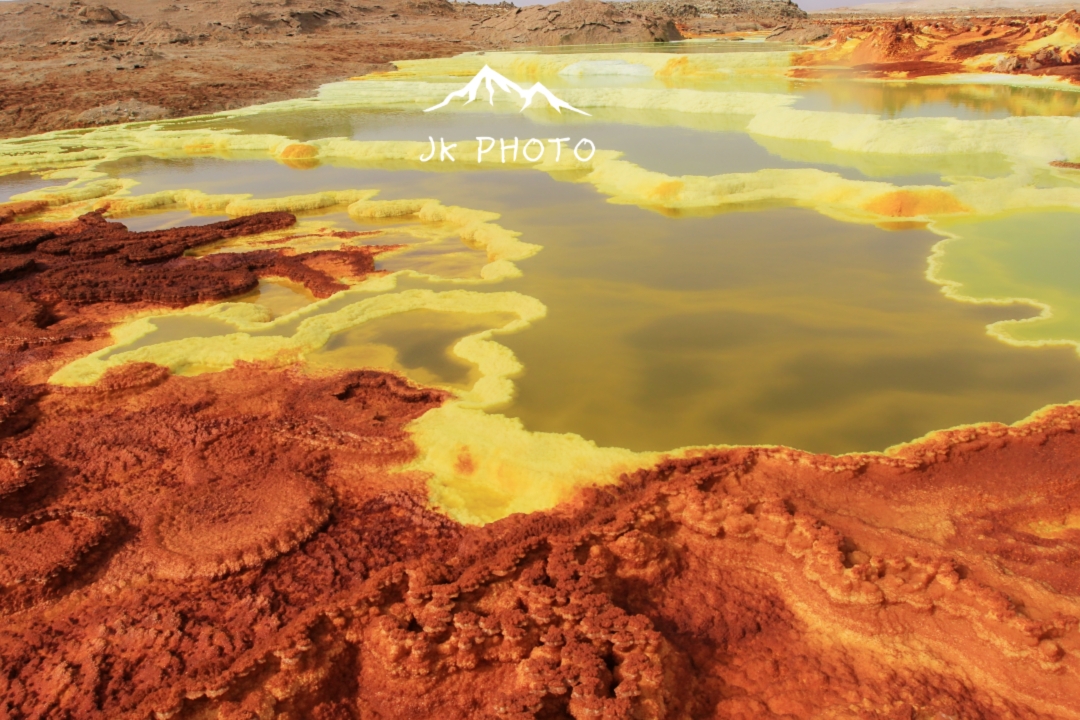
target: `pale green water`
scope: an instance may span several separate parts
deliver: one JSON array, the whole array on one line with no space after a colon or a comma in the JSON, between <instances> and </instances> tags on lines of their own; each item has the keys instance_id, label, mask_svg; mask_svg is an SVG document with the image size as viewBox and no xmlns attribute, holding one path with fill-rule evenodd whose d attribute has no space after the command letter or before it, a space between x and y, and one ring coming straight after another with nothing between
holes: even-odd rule
<instances>
[{"instance_id":1,"label":"pale green water","mask_svg":"<svg viewBox=\"0 0 1080 720\"><path fill-rule=\"evenodd\" d=\"M613 204L592 185L524 170L373 169L332 161L304 171L265 159L208 157L179 160L145 157L101 163L96 169L112 177L137 179L136 194L183 188L271 197L344 189L378 188L379 199L424 198L499 213L498 223L544 249L518 264L522 277L468 287L473 292L515 291L541 301L547 316L518 334L498 336L523 365L513 400L493 410L522 420L528 430L576 433L601 445L647 450L720 443L784 444L819 452L879 450L941 428L983 421L1016 422L1044 405L1080 399L1080 366L1069 324L1056 345L1039 347L1035 323L1010 324L1030 347L1012 346L986 332L990 323L1035 317L1039 310L1029 305L979 305L952 300L927 278L928 260L942 236L921 226L892 231L827 217L812 209L766 201L725 212L658 212L630 204ZM951 187L956 177L1009 180L1019 171L1005 152L893 154L835 150L828 144L753 135L746 131L747 118L598 110L593 117L538 118L525 114L424 114L411 111L307 111L201 122L193 127L232 127L249 134L271 133L306 142L331 137L387 141L424 141L435 138L584 136L646 170L673 176L715 176L775 169L819 169L853 181L887 181L902 186ZM946 229L965 236L941 265L942 279L965 284L974 299L1027 298L1080 309L1077 212L1063 201L1064 208L1002 219L954 222ZM424 383L467 389L480 375L451 351L461 337L509 323L510 315L420 311L381 318L337 334L305 359L313 368L386 367ZM951 117L962 119L1076 115L1080 94L1016 88L799 84L763 79L762 90L798 94L795 109L876 114L884 118ZM485 254L452 239L382 255L377 268L390 272L408 270L448 278L478 278ZM206 318L175 317L156 320L159 329L118 352L183 338L224 336L236 331L229 323ZM276 317L308 306L314 299L295 287L267 282L243 301L262 304ZM215 220L177 211L130 219L133 230ZM1022 179L1028 187L1077 187L1080 183L1043 167ZM448 288L437 281L404 277L396 288ZM344 229L361 228L339 209L325 215ZM316 312L330 312L356 300L347 293ZM296 331L299 320L264 332L286 336ZM370 242L414 242L406 235L390 235Z\"/></svg>"},{"instance_id":2,"label":"pale green water","mask_svg":"<svg viewBox=\"0 0 1080 720\"><path fill-rule=\"evenodd\" d=\"M578 433L601 444L641 450L714 443L779 443L822 452L880 449L942 427L988 420L1013 422L1046 404L1080 398L1080 362L1072 348L1013 348L985 334L986 323L1034 315L1031 309L979 307L950 301L925 279L926 259L938 237L924 230L892 232L830 220L810 211L790 208L676 219L630 207L603 203L593 190L534 175L509 178L503 173L459 175L425 175L400 184L378 178L387 195L433 195L448 203L477 203L503 214L501 222L544 244L543 252L521 263L524 277L499 284L542 300L549 316L524 332L500 338L525 365L515 400L499 411L522 419L530 430ZM461 385L474 376L449 350L461 336L505 322L428 313L384 319L334 337L310 362L323 366L389 366L421 382ZM226 335L235 328L209 319L163 318L161 333L145 337L136 346L193 336ZM380 261L382 269L425 268L406 252ZM482 254L460 246L446 249L474 269L483 262ZM1080 269L1072 255L1058 257L1060 275ZM287 170L297 176L288 193L317 173Z\"/></svg>"}]
</instances>

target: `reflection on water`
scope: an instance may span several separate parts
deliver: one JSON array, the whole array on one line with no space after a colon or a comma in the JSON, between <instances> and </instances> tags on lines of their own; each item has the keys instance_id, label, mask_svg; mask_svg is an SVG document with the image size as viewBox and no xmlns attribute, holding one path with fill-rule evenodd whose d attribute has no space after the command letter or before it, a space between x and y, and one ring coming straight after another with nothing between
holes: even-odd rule
<instances>
[{"instance_id":1,"label":"reflection on water","mask_svg":"<svg viewBox=\"0 0 1080 720\"><path fill-rule=\"evenodd\" d=\"M303 285L284 279L276 280L262 280L254 291L236 299L240 301L259 305L269 310L272 318L280 317L302 308L314 302L315 298Z\"/></svg>"},{"instance_id":2,"label":"reflection on water","mask_svg":"<svg viewBox=\"0 0 1080 720\"><path fill-rule=\"evenodd\" d=\"M9 201L12 196L54 185L56 181L49 181L27 171L0 176L0 203Z\"/></svg>"},{"instance_id":3,"label":"reflection on water","mask_svg":"<svg viewBox=\"0 0 1080 720\"><path fill-rule=\"evenodd\" d=\"M985 154L941 157L843 153L827 145L748 135L743 129L722 131L688 126L641 126L598 121L611 112L597 111L594 121L571 120L560 132L591 139L599 149L621 151L625 159L650 170L676 176L754 172L762 168L818 168L854 180L888 180L906 184L943 184L942 176L958 175L1001 176L1011 167L1002 156ZM379 199L417 196L414 188L430 176L424 172L337 167L332 160L311 169L298 169L279 163L211 158L163 159L137 157L100 164L97 169L114 177L135 177L139 182L132 193L140 195L166 190L194 187L211 194L249 194L259 198L351 188L380 188ZM425 141L431 136L463 141L481 136L509 139L548 138L554 129L527 115L430 116L383 112L354 114L353 139ZM306 125L306 113L275 115L276 125L263 129L306 141L322 137L317 126ZM682 114L677 120L706 122L708 118ZM467 159L459 156L465 170L476 166Z\"/></svg>"},{"instance_id":4,"label":"reflection on water","mask_svg":"<svg viewBox=\"0 0 1080 720\"><path fill-rule=\"evenodd\" d=\"M256 198L276 197L285 194L309 193L347 188L365 188L373 185L385 172L326 166L320 166L310 169L299 169L263 160L239 160L231 161L213 158L160 159L141 156L99 164L96 169L113 177L132 177L139 181L132 194L141 195L167 190L195 188L209 194L250 194Z\"/></svg>"},{"instance_id":5,"label":"reflection on water","mask_svg":"<svg viewBox=\"0 0 1080 720\"><path fill-rule=\"evenodd\" d=\"M162 343L199 337L219 337L236 333L238 329L233 325L217 318L186 314L153 317L150 321L155 330L132 342L116 348L115 353L127 352ZM265 308L268 312L266 320L272 320L308 306L316 300L302 285L283 279L269 280L263 279L255 290L231 299L231 302L251 303Z\"/></svg>"},{"instance_id":6,"label":"reflection on water","mask_svg":"<svg viewBox=\"0 0 1080 720\"><path fill-rule=\"evenodd\" d=\"M310 370L379 368L397 371L420 384L467 389L479 378L478 368L451 353L453 346L464 337L480 332L502 328L515 318L513 314L496 312L480 313L458 313L415 310L370 321L332 335L325 345L306 355L306 364ZM151 321L156 329L139 339L116 349L117 354L163 343L196 338L224 337L239 332L233 324L211 317L176 315L155 317ZM304 291L281 282L263 282L256 292L233 300L257 303L271 310L271 317L279 317L310 303L310 297ZM255 335L289 336L297 326L287 324L273 327ZM324 313L344 305L340 302L337 307L323 308ZM199 367L192 367L191 372L200 372Z\"/></svg>"},{"instance_id":7,"label":"reflection on water","mask_svg":"<svg viewBox=\"0 0 1080 720\"><path fill-rule=\"evenodd\" d=\"M600 149L621 151L625 159L648 169L675 176L753 172L762 168L792 168L819 167L852 179L881 178L889 175L902 176L905 182L939 183L941 178L909 165L895 173L881 172L871 175L861 169L834 162L823 156L804 160L775 152L765 144L742 131L741 123L731 130L717 130L717 118L668 113L656 118L656 125L638 125L613 122L615 111L593 110L593 118L567 117L558 130L574 137L588 137ZM425 140L430 136L456 139L472 139L478 136L501 138L548 138L554 130L551 126L527 115L417 116L403 113L397 118L379 117L353 132L353 138L361 140ZM672 125L677 121L706 125L702 127Z\"/></svg>"},{"instance_id":8,"label":"reflection on water","mask_svg":"<svg viewBox=\"0 0 1080 720\"><path fill-rule=\"evenodd\" d=\"M993 329L1008 341L1029 344L1062 344L1080 348L1080 296L1077 292L1077 279L1080 275L1079 219L1074 211L1019 214L977 221L955 222L948 229L960 236L942 243L947 252L936 259L935 274L940 281L956 284L953 290L957 295L982 301L1006 301L1019 298L1051 309L1043 317L1020 323L1002 323Z\"/></svg>"},{"instance_id":9,"label":"reflection on water","mask_svg":"<svg viewBox=\"0 0 1080 720\"><path fill-rule=\"evenodd\" d=\"M925 231L892 232L836 222L807 211L784 209L673 221L630 208L588 203L588 198L561 191L557 220L522 196L517 209L505 211L506 221L544 239L545 251L523 264L525 275L513 288L544 300L549 316L530 330L504 339L526 367L515 402L503 412L523 419L528 429L579 433L604 445L654 450L707 443L779 443L822 452L880 449L942 427L987 420L1015 422L1042 405L1080 397L1080 366L1073 351L1064 348L1016 349L987 336L984 326L993 320L1034 314L1030 309L983 308L948 301L924 276L930 248L939 238Z\"/></svg>"},{"instance_id":10,"label":"reflection on water","mask_svg":"<svg viewBox=\"0 0 1080 720\"><path fill-rule=\"evenodd\" d=\"M481 269L488 261L486 254L464 247L459 239L451 238L433 243L408 245L399 250L381 254L376 261L376 269L394 272L401 270L411 270L444 278L479 278Z\"/></svg>"},{"instance_id":11,"label":"reflection on water","mask_svg":"<svg viewBox=\"0 0 1080 720\"><path fill-rule=\"evenodd\" d=\"M136 232L159 230L171 228L200 225L226 220L230 217L223 215L194 215L188 211L172 211L167 212L123 217L122 223L130 230Z\"/></svg>"},{"instance_id":12,"label":"reflection on water","mask_svg":"<svg viewBox=\"0 0 1080 720\"><path fill-rule=\"evenodd\" d=\"M110 355L131 351L163 343L198 337L219 337L235 333L236 329L233 325L218 319L196 316L177 315L156 317L151 320L156 330L132 342L116 348Z\"/></svg>"},{"instance_id":13,"label":"reflection on water","mask_svg":"<svg viewBox=\"0 0 1080 720\"><path fill-rule=\"evenodd\" d=\"M832 79L826 82L793 81L791 90L801 96L794 106L799 109L840 112L873 113L889 118L922 117L956 117L962 119L982 119L1014 116L1045 115L1073 116L1080 115L1080 93L1058 91L1042 88L981 84L960 85L907 82L893 82L887 83Z\"/></svg>"},{"instance_id":14,"label":"reflection on water","mask_svg":"<svg viewBox=\"0 0 1080 720\"><path fill-rule=\"evenodd\" d=\"M476 367L451 354L451 349L456 342L467 335L504 326L514 318L507 313L451 313L417 310L373 321L334 335L323 348L307 355L306 360L312 368L387 368L403 373L417 383L467 389L479 376Z\"/></svg>"}]
</instances>

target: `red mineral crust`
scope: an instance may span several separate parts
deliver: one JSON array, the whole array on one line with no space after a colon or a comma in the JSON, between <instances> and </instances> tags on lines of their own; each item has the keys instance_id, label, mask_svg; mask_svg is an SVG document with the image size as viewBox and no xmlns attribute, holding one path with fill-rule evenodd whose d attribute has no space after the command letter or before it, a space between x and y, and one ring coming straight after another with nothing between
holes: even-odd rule
<instances>
[{"instance_id":1,"label":"red mineral crust","mask_svg":"<svg viewBox=\"0 0 1080 720\"><path fill-rule=\"evenodd\" d=\"M1018 428L990 425L942 434L890 456L819 457L785 449L737 448L664 463L607 488L590 490L553 512L508 518L483 528L462 527L425 507L422 478L392 472L414 452L402 425L443 399L387 374L364 371L319 378L249 366L200 377L170 377L152 365L115 370L97 388L46 395L33 428L4 440L5 458L36 458L31 480L6 496L4 535L0 696L10 717L439 718L1080 718L1077 600L1080 596L1080 409L1066 405Z\"/></svg>"},{"instance_id":2,"label":"red mineral crust","mask_svg":"<svg viewBox=\"0 0 1080 720\"><path fill-rule=\"evenodd\" d=\"M781 448L731 448L667 461L606 487L587 490L550 512L516 515L482 528L461 526L428 506L425 477L399 469L417 453L405 426L447 397L384 372L359 371L313 376L294 370L240 364L224 372L181 378L151 363L114 368L93 387L65 388L43 385L48 369L99 344L111 323L133 308L164 302L160 288L140 281L142 269L179 267L168 302L191 303L224 286L220 278L289 270L331 293L337 272L362 273L370 254L289 255L279 250L185 258L182 248L230 233L292 221L273 214L173 234L131 233L94 215L62 226L18 225L1 257L28 263L0 283L0 717L74 720L467 718L544 719L774 718L1009 719L1080 717L1080 406L1058 406L1015 428L992 424L940 433L888 455L818 456ZM70 272L78 295L49 282L50 273ZM98 271L74 273L85 262Z\"/></svg>"},{"instance_id":3,"label":"red mineral crust","mask_svg":"<svg viewBox=\"0 0 1080 720\"><path fill-rule=\"evenodd\" d=\"M18 421L26 383L40 383L51 374L62 357L87 353L109 341L108 329L114 321L137 310L183 307L199 302L225 299L254 289L261 277L283 277L302 284L316 297L327 297L350 286L344 281L360 279L374 270L374 256L387 248L375 246L352 247L303 253L283 248L190 257L184 253L218 241L292 227L296 218L289 213L275 211L205 225L146 232L130 232L120 223L106 221L100 213L90 213L73 221L57 223L11 222L0 224L0 397L0 424ZM19 209L23 215L41 208Z\"/></svg>"},{"instance_id":4,"label":"red mineral crust","mask_svg":"<svg viewBox=\"0 0 1080 720\"><path fill-rule=\"evenodd\" d=\"M417 389L392 376L362 371L321 379L249 367L193 378L169 378L163 368L142 365L112 373L94 388L55 392L39 400L41 415L31 429L1 441L6 464L0 545L0 665L11 671L0 676L1 715L20 717L142 717L148 697L188 679L211 683L246 651L263 646L305 607L321 604L374 569L411 556L440 553L445 540L459 532L453 524L424 509L416 477L388 475L383 468L406 461L414 451L401 425L443 399L440 392ZM58 677L65 656L74 664Z\"/></svg>"},{"instance_id":5,"label":"red mineral crust","mask_svg":"<svg viewBox=\"0 0 1080 720\"><path fill-rule=\"evenodd\" d=\"M1059 76L1080 83L1080 14L1075 10L1057 17L984 17L971 20L966 18L886 19L871 21L831 20L831 35L819 43L824 49L795 56L795 77L919 77L951 73L986 72Z\"/></svg>"},{"instance_id":6,"label":"red mineral crust","mask_svg":"<svg viewBox=\"0 0 1080 720\"><path fill-rule=\"evenodd\" d=\"M360 277L374 269L373 254L378 248L355 248L287 256L282 250L220 254L196 259L181 256L188 250L222 240L291 227L296 217L286 212L268 212L205 225L146 232L130 232L120 223L106 221L99 213L89 213L70 223L17 223L0 226L0 281L9 280L10 289L46 303L66 302L77 306L108 302L117 303L145 302L178 307L210 300L219 300L254 289L260 276L282 276L303 284L317 297L325 297L348 287L323 271L306 263L334 257L344 260Z\"/></svg>"}]
</instances>

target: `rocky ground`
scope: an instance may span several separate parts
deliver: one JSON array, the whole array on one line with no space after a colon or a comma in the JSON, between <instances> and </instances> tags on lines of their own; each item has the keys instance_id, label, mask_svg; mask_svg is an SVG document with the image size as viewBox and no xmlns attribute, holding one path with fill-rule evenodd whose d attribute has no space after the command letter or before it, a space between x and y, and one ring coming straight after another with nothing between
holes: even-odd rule
<instances>
[{"instance_id":1,"label":"rocky ground","mask_svg":"<svg viewBox=\"0 0 1080 720\"><path fill-rule=\"evenodd\" d=\"M1019 14L1029 16L1039 14L1058 15L1073 8L1075 4L1064 0L887 0L883 2L854 2L849 6L839 7L813 12L814 17L848 18L857 17L868 18L916 16L921 17L939 16L948 17L966 17L982 15L1007 16Z\"/></svg>"},{"instance_id":2,"label":"rocky ground","mask_svg":"<svg viewBox=\"0 0 1080 720\"><path fill-rule=\"evenodd\" d=\"M682 33L688 36L701 36L772 29L779 25L800 24L808 18L807 13L789 0L695 0L691 1L669 0L630 0L624 4L640 12L673 18Z\"/></svg>"},{"instance_id":3,"label":"rocky ground","mask_svg":"<svg viewBox=\"0 0 1080 720\"><path fill-rule=\"evenodd\" d=\"M291 3L223 2L200 0L179 4L130 0L107 7L60 3L10 2L0 6L0 134L14 136L54 129L195 114L310 94L319 84L388 67L387 60L445 55L478 47L461 39L476 20L457 13L447 2L408 3L392 0L377 8L356 8L334 0L309 7Z\"/></svg>"}]
</instances>

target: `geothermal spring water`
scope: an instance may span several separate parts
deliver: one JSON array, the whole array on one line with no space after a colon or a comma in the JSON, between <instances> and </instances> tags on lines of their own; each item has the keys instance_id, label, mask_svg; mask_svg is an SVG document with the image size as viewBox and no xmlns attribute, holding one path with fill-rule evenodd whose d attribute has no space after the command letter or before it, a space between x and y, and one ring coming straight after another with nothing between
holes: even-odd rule
<instances>
[{"instance_id":1,"label":"geothermal spring water","mask_svg":"<svg viewBox=\"0 0 1080 720\"><path fill-rule=\"evenodd\" d=\"M757 43L687 43L646 51L495 53L399 63L400 72L323 86L316 98L270 104L193 119L69 131L0 142L0 199L47 199L47 219L66 219L100 207L135 231L202 223L265 210L292 210L301 221L288 231L232 240L197 252L231 252L261 246L312 249L362 244L396 246L378 257L377 274L324 300L289 282L266 280L250 295L173 312L134 316L113 330L114 344L57 370L51 383L92 384L111 366L151 360L184 375L221 371L239 360L294 365L312 373L341 368L387 368L457 396L411 425L434 505L469 523L550 507L578 485L711 444L779 444L819 453L881 451L938 430L983 421L1017 422L1049 404L1080 400L1080 170L1050 164L1080 158L1080 93L1077 88L1017 77L956 76L916 81L795 81L788 77L791 52ZM527 88L538 81L583 113L555 112L541 99L522 112L518 96L498 91L425 113L486 66ZM454 158L423 160L443 140Z\"/></svg>"}]
</instances>

